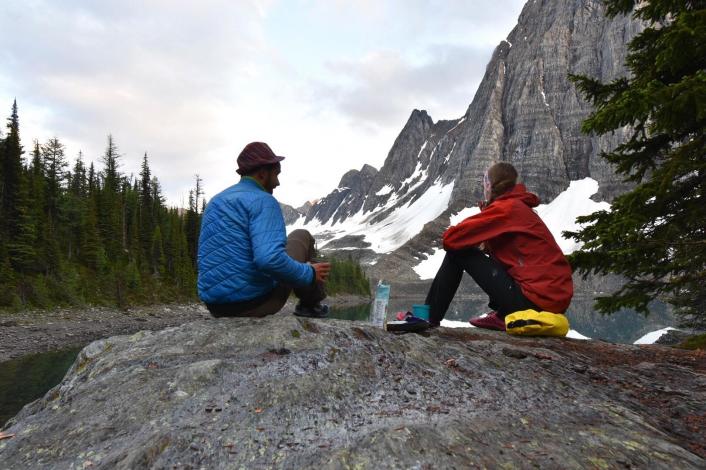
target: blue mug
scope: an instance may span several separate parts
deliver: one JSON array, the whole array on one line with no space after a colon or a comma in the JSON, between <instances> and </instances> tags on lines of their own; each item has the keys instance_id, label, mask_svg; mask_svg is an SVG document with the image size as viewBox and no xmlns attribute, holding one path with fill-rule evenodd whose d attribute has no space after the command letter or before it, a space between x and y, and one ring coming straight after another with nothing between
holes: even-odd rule
<instances>
[{"instance_id":1,"label":"blue mug","mask_svg":"<svg viewBox=\"0 0 706 470\"><path fill-rule=\"evenodd\" d=\"M429 305L421 304L412 304L412 310L413 316L429 321L430 315L429 309Z\"/></svg>"}]
</instances>

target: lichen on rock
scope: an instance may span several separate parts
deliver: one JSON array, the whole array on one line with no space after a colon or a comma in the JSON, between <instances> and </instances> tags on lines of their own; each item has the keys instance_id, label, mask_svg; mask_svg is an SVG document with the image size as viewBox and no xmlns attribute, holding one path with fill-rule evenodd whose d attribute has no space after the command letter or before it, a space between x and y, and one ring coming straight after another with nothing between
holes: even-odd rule
<instances>
[{"instance_id":1,"label":"lichen on rock","mask_svg":"<svg viewBox=\"0 0 706 470\"><path fill-rule=\"evenodd\" d=\"M706 416L706 359L701 353L656 346L631 346L556 338L514 338L499 332L437 328L426 334L395 335L359 322L301 319L285 313L261 319L204 319L166 330L110 338L92 343L83 350L62 383L41 399L27 406L2 430L16 436L0 441L2 468L84 468L90 461L90 468L219 468L257 467L386 468L512 467L573 468L597 467L704 468L706 432L701 424Z\"/></svg>"}]
</instances>

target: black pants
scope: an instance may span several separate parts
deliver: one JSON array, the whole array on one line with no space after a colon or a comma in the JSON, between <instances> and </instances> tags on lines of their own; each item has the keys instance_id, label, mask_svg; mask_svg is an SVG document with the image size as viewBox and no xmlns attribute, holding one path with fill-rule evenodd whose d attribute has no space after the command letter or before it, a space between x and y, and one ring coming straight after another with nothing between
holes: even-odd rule
<instances>
[{"instance_id":1,"label":"black pants","mask_svg":"<svg viewBox=\"0 0 706 470\"><path fill-rule=\"evenodd\" d=\"M515 311L538 308L524 296L519 286L507 272L501 263L477 248L457 251L448 251L427 295L425 303L430 306L430 323L438 326L444 317L461 281L464 270L468 273L485 293L489 296L489 307L503 317Z\"/></svg>"},{"instance_id":2,"label":"black pants","mask_svg":"<svg viewBox=\"0 0 706 470\"><path fill-rule=\"evenodd\" d=\"M294 288L285 284L279 284L270 292L260 297L248 301L219 304L206 304L207 308L214 317L262 317L276 313L284 306L292 290L304 306L314 306L326 297L323 284L314 281L310 286ZM316 253L314 239L308 231L300 229L292 232L287 239L286 251L289 256L300 262L308 262L313 261Z\"/></svg>"}]
</instances>

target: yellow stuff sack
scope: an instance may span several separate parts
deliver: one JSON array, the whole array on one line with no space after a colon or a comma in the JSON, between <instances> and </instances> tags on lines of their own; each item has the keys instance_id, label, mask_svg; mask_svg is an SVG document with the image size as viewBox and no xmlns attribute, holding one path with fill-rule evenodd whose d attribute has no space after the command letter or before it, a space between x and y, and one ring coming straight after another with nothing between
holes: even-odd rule
<instances>
[{"instance_id":1,"label":"yellow stuff sack","mask_svg":"<svg viewBox=\"0 0 706 470\"><path fill-rule=\"evenodd\" d=\"M530 309L512 313L505 317L506 332L513 335L536 336L565 336L569 330L569 322L565 315L543 311L539 312L535 310Z\"/></svg>"}]
</instances>

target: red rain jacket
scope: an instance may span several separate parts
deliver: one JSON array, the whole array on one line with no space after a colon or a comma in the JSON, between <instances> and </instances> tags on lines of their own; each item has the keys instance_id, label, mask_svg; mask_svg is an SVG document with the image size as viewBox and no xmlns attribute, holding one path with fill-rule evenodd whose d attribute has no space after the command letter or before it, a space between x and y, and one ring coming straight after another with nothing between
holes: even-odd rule
<instances>
[{"instance_id":1,"label":"red rain jacket","mask_svg":"<svg viewBox=\"0 0 706 470\"><path fill-rule=\"evenodd\" d=\"M486 249L507 268L509 274L519 285L525 297L544 310L555 313L564 313L569 306L573 293L572 269L547 227L532 208L539 204L539 198L534 194L528 192L523 184L517 184L513 189L497 198L479 213L446 230L443 236L444 250L459 250L478 246L481 243L485 243Z\"/></svg>"}]
</instances>

